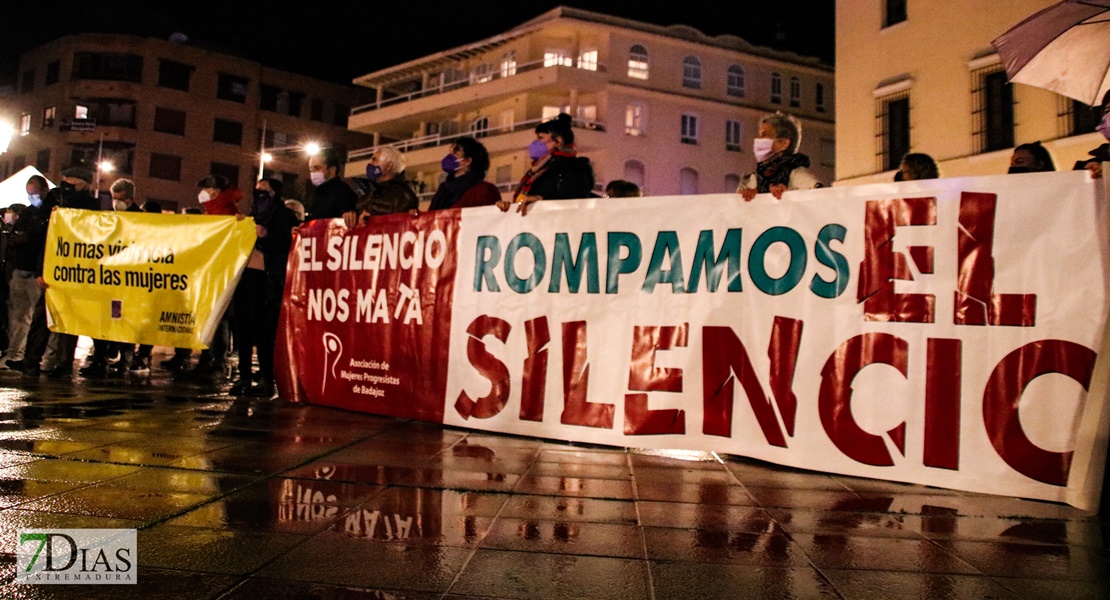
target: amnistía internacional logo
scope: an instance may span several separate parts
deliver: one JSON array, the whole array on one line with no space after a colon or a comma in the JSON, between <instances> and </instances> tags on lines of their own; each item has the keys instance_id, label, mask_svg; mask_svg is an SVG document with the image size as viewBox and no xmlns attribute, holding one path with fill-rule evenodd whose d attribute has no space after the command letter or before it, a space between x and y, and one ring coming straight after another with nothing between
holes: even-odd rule
<instances>
[{"instance_id":1,"label":"amnist\u00eda internacional logo","mask_svg":"<svg viewBox=\"0 0 1110 600\"><path fill-rule=\"evenodd\" d=\"M14 582L22 584L137 584L137 535L135 529L32 529L18 531L16 540L17 569Z\"/></svg>"}]
</instances>

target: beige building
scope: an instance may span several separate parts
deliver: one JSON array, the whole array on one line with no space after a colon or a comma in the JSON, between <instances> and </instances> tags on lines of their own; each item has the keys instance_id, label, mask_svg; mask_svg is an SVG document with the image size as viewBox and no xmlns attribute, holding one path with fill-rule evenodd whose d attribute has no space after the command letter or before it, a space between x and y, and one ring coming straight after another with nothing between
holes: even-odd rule
<instances>
[{"instance_id":1,"label":"beige building","mask_svg":"<svg viewBox=\"0 0 1110 600\"><path fill-rule=\"evenodd\" d=\"M364 147L371 138L346 129L349 109L370 99L368 91L281 71L217 50L186 43L124 35L85 34L63 37L23 54L12 107L16 134L7 153L0 155L0 180L30 163L55 181L62 169L78 163L92 167L105 160L115 170L101 173L101 196L117 176L134 179L140 202L158 200L166 211L198 206L196 182L209 173L223 174L243 188L251 188L258 174L262 142L274 157L265 172L285 180L287 197L303 197L306 191L307 159L300 146L311 141L343 148Z\"/></svg>"},{"instance_id":2,"label":"beige building","mask_svg":"<svg viewBox=\"0 0 1110 600\"><path fill-rule=\"evenodd\" d=\"M981 0L839 0L836 13L837 177L839 185L890 180L905 152L923 152L937 159L943 177L1006 173L1013 146L1040 140L1053 154L1057 169L1067 170L1090 149L1106 141L1092 129L1100 116L1083 104L1044 90L1020 84L1009 84L991 41L1030 15L1055 3L1055 0L1014 0L1007 2Z\"/></svg>"},{"instance_id":3,"label":"beige building","mask_svg":"<svg viewBox=\"0 0 1110 600\"><path fill-rule=\"evenodd\" d=\"M835 164L833 70L816 59L755 47L735 36L709 37L686 25L662 27L561 6L502 34L358 77L355 83L375 90L375 101L352 110L350 128L373 135L377 145L392 145L407 154L408 172L426 201L445 176L439 166L453 139L464 134L478 137L490 152L492 164L486 178L507 193L531 165L526 150L537 124L564 111L575 118L577 150L593 162L598 188L614 178L635 181L649 195L712 193L736 190L740 176L755 169L751 148L761 117L778 109L800 116L804 128L801 151L810 155L818 178L831 183ZM369 147L351 154L348 174L362 172L373 149Z\"/></svg>"}]
</instances>

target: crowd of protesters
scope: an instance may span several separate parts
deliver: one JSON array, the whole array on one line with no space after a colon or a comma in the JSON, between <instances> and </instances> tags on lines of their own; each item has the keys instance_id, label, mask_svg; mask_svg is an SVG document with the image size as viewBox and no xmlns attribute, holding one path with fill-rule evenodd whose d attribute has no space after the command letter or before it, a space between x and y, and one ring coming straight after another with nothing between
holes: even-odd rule
<instances>
[{"instance_id":1,"label":"crowd of protesters","mask_svg":"<svg viewBox=\"0 0 1110 600\"><path fill-rule=\"evenodd\" d=\"M229 305L208 347L193 366L190 349L180 348L158 365L185 380L219 383L228 380L232 347L239 358L228 394L273 398L275 345L289 253L296 228L307 219L343 219L348 228L364 227L377 216L400 213L419 214L419 201L412 181L407 177L405 156L389 146L376 149L357 185L352 186L342 176L341 155L329 148L311 158L308 167L314 193L309 212L299 200L285 199L282 180L263 176L256 184L247 203L243 192L221 175L207 174L197 182L199 209L186 212L253 218L258 238ZM3 209L0 227L0 300L6 301L6 319L0 318L0 342L5 338L4 366L28 376L74 377L77 336L48 331L44 291L43 267L48 221L55 206L98 210L98 200L90 192L94 173L77 165L60 172L60 185L51 189L45 177L35 175L26 182L27 204ZM507 198L485 178L491 164L487 149L473 137L456 138L441 162L444 177L427 206L431 211L496 205L502 211L525 215L536 202L594 197L627 198L643 195L637 183L621 180L610 181L602 193L595 192L595 174L589 159L578 154L571 117L564 113L535 127L535 139L528 148L531 165ZM763 192L781 200L786 191L822 187L809 169L810 159L800 151L802 126L793 116L778 111L762 119L752 149L757 162L756 170L743 178L737 192L746 202ZM152 346L94 339L92 353L77 375L90 379L150 373ZM1038 142L1015 146L1008 173L1055 171L1055 164L1048 150ZM935 160L925 153L907 153L893 177L898 182L942 177ZM120 178L109 187L114 211L162 213L157 202L138 203L134 183ZM1110 160L1110 142L1090 151L1091 159L1078 162L1073 168L1090 170L1095 177L1101 177L1101 162ZM1110 93L1103 100L1103 117L1096 129L1110 141Z\"/></svg>"}]
</instances>

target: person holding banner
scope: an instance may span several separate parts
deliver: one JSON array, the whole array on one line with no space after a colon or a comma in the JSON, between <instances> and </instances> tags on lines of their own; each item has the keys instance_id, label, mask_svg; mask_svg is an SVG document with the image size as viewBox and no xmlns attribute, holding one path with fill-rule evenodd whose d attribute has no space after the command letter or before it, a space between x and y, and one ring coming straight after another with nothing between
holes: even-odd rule
<instances>
[{"instance_id":1,"label":"person holding banner","mask_svg":"<svg viewBox=\"0 0 1110 600\"><path fill-rule=\"evenodd\" d=\"M341 165L338 153L333 148L324 148L318 154L311 157L309 161L310 180L315 189L314 200L311 205L309 219L342 218L344 214L353 210L358 200L357 195L339 176Z\"/></svg>"},{"instance_id":2,"label":"person holding banner","mask_svg":"<svg viewBox=\"0 0 1110 600\"><path fill-rule=\"evenodd\" d=\"M375 151L366 169L366 177L370 183L370 190L357 204L352 211L344 212L343 217L349 229L368 223L369 217L414 211L419 207L419 201L410 183L404 176L406 162L403 154L391 147L383 147Z\"/></svg>"},{"instance_id":3,"label":"person holding banner","mask_svg":"<svg viewBox=\"0 0 1110 600\"><path fill-rule=\"evenodd\" d=\"M1075 162L1074 170L1081 170L1085 169L1091 172L1094 178L1101 178L1103 174L1102 171L1102 162L1110 162L1110 143L1105 143L1089 152L1090 159ZM1108 140L1110 140L1110 91L1103 96L1102 106L1103 116L1094 129L1100 133Z\"/></svg>"},{"instance_id":4,"label":"person holding banner","mask_svg":"<svg viewBox=\"0 0 1110 600\"><path fill-rule=\"evenodd\" d=\"M465 136L457 139L451 149L441 162L441 167L447 174L446 180L440 185L432 199L429 210L440 210L450 208L461 208L492 205L499 201L501 196L498 188L484 179L490 165L489 153L482 144L472 137Z\"/></svg>"},{"instance_id":5,"label":"person holding banner","mask_svg":"<svg viewBox=\"0 0 1110 600\"><path fill-rule=\"evenodd\" d=\"M121 376L128 372L137 373L144 373L149 372L150 363L153 346L149 345L140 345L137 353L133 344L118 342L119 360L108 369L112 375ZM140 207L135 197L135 185L133 181L125 178L120 178L113 182L109 189L113 202L113 210L127 212L144 212L144 207ZM160 206L154 203L160 213Z\"/></svg>"},{"instance_id":6,"label":"person holding banner","mask_svg":"<svg viewBox=\"0 0 1110 600\"><path fill-rule=\"evenodd\" d=\"M211 174L198 181L198 199L207 215L233 216L241 214L238 207L238 202L243 196L242 192L225 177L217 174ZM227 358L230 342L230 319L226 314L221 320L213 338L210 348L203 350L196 366L183 374L186 378L197 379L225 379L227 372Z\"/></svg>"},{"instance_id":7,"label":"person holding banner","mask_svg":"<svg viewBox=\"0 0 1110 600\"><path fill-rule=\"evenodd\" d=\"M808 156L797 152L801 139L802 131L800 122L793 116L777 110L775 113L764 117L760 123L757 137L753 141L754 156L758 162L756 172L745 176L738 191L746 201L751 201L757 193L770 193L777 199L781 199L784 192L789 190L812 189L822 186L809 170L810 160Z\"/></svg>"},{"instance_id":8,"label":"person holding banner","mask_svg":"<svg viewBox=\"0 0 1110 600\"><path fill-rule=\"evenodd\" d=\"M95 176L92 171L82 166L73 166L61 172L61 184L50 191L50 196L55 196L54 205L64 208L73 208L85 210L99 210L99 201L89 192ZM45 374L51 377L67 378L72 377L72 372L78 340L78 336L68 334L51 332L45 352L40 354L38 348L32 349L29 344L27 355L37 367L41 356ZM108 351L105 344L101 343L94 352L94 360ZM45 307L41 318L45 319Z\"/></svg>"},{"instance_id":9,"label":"person holding banner","mask_svg":"<svg viewBox=\"0 0 1110 600\"><path fill-rule=\"evenodd\" d=\"M35 175L28 180L26 186L29 205L19 215L8 238L8 248L15 251L13 259L14 269L10 282L9 309L9 344L4 354L8 368L32 375L39 375L38 357L34 358L34 364L25 358L25 351L32 346L44 345L49 334L46 328L43 294L44 290L38 281L42 274L47 232L53 199L48 193L48 182L42 175ZM41 311L43 319L35 319Z\"/></svg>"},{"instance_id":10,"label":"person holding banner","mask_svg":"<svg viewBox=\"0 0 1110 600\"><path fill-rule=\"evenodd\" d=\"M935 179L941 177L935 160L927 154L921 153L910 153L905 155L900 165L900 172L902 176L902 181L909 181Z\"/></svg>"},{"instance_id":11,"label":"person holding banner","mask_svg":"<svg viewBox=\"0 0 1110 600\"><path fill-rule=\"evenodd\" d=\"M1054 162L1050 153L1040 142L1021 144L1015 148L1011 157L1008 173L1013 174L1036 172L1051 172L1056 170Z\"/></svg>"},{"instance_id":12,"label":"person holding banner","mask_svg":"<svg viewBox=\"0 0 1110 600\"><path fill-rule=\"evenodd\" d=\"M263 178L256 184L253 202L248 214L255 220L257 239L246 268L234 293L232 326L239 355L238 367L239 379L231 388L229 394L235 396L247 395L269 398L275 394L274 375L274 352L292 234L299 221L295 213L282 203L283 182L272 178ZM259 385L252 385L252 351L256 347L259 366Z\"/></svg>"},{"instance_id":13,"label":"person holding banner","mask_svg":"<svg viewBox=\"0 0 1110 600\"><path fill-rule=\"evenodd\" d=\"M537 140L543 143L548 152L534 162L521 181L514 201L501 200L496 205L505 213L513 203L518 205L517 212L524 215L532 203L542 200L578 199L592 197L595 178L589 159L578 156L575 148L571 117L563 112L554 119L541 123L535 130Z\"/></svg>"}]
</instances>

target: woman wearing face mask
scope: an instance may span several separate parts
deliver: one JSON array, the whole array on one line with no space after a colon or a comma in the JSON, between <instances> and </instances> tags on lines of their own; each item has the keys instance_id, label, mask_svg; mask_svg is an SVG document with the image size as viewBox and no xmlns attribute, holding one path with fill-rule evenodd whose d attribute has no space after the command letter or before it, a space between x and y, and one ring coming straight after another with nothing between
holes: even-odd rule
<instances>
[{"instance_id":1,"label":"woman wearing face mask","mask_svg":"<svg viewBox=\"0 0 1110 600\"><path fill-rule=\"evenodd\" d=\"M577 156L570 115L560 114L556 118L540 124L535 130L537 141L542 142L547 153L535 160L519 184L515 200L518 212L525 215L530 204L542 200L580 199L593 196L594 178L593 170L588 159ZM503 212L510 208L514 202L503 200L496 203Z\"/></svg>"},{"instance_id":2,"label":"woman wearing face mask","mask_svg":"<svg viewBox=\"0 0 1110 600\"><path fill-rule=\"evenodd\" d=\"M232 186L226 177L219 175L210 175L198 181L197 186L200 190L198 194L198 199L207 215L236 215L240 214L238 203L244 196L238 188Z\"/></svg>"},{"instance_id":3,"label":"woman wearing face mask","mask_svg":"<svg viewBox=\"0 0 1110 600\"><path fill-rule=\"evenodd\" d=\"M1091 172L1094 178L1101 178L1103 174L1102 171L1102 162L1110 161L1110 143L1104 143L1088 153L1093 158L1075 162L1074 170L1081 170L1085 169ZM1103 98L1102 106L1103 114L1102 119L1096 127L1096 131L1100 132L1107 140L1110 140L1110 91Z\"/></svg>"},{"instance_id":4,"label":"woman wearing face mask","mask_svg":"<svg viewBox=\"0 0 1110 600\"><path fill-rule=\"evenodd\" d=\"M371 186L370 191L358 201L354 211L346 212L343 216L348 228L366 224L371 216L408 212L418 209L419 201L410 184L403 175L406 165L404 157L399 151L390 147L383 147L374 152L366 169L366 176Z\"/></svg>"},{"instance_id":5,"label":"woman wearing face mask","mask_svg":"<svg viewBox=\"0 0 1110 600\"><path fill-rule=\"evenodd\" d=\"M1012 155L1008 174L1015 174L1035 172L1050 172L1056 170L1054 162L1047 149L1039 141L1016 146Z\"/></svg>"},{"instance_id":6,"label":"woman wearing face mask","mask_svg":"<svg viewBox=\"0 0 1110 600\"><path fill-rule=\"evenodd\" d=\"M783 192L789 190L810 189L822 186L808 169L810 162L808 156L797 152L801 139L801 124L796 118L780 111L773 114L765 117L760 123L758 134L753 143L754 154L758 164L755 174L746 175L737 191L748 201L752 200L757 193L770 193L777 199L781 199Z\"/></svg>"},{"instance_id":7,"label":"woman wearing face mask","mask_svg":"<svg viewBox=\"0 0 1110 600\"><path fill-rule=\"evenodd\" d=\"M470 137L461 137L456 140L449 154L443 160L441 164L443 170L448 174L446 180L440 185L431 201L430 210L440 210L450 208L461 208L493 205L501 199L500 193L496 186L483 180L489 168L490 162L487 150L480 142Z\"/></svg>"}]
</instances>

